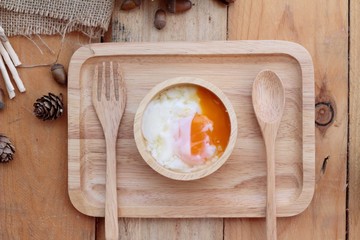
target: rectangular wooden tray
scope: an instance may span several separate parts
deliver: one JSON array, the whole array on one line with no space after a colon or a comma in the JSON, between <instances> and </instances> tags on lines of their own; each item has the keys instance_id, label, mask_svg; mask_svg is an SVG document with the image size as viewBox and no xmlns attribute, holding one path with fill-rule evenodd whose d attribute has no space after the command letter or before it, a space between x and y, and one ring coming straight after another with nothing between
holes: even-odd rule
<instances>
[{"instance_id":1,"label":"rectangular wooden tray","mask_svg":"<svg viewBox=\"0 0 360 240\"><path fill-rule=\"evenodd\" d=\"M302 212L309 204L313 196L315 175L314 77L311 57L303 47L294 43L282 41L227 41L197 43L185 42L93 44L79 49L72 57L69 69L68 97L68 186L70 199L75 207L82 213L93 216L104 216L105 170L105 144L102 130L92 105L91 94L94 66L103 61L115 61L120 63L127 89L127 104L119 132L117 147L117 182L119 210L119 217L265 217L266 177L266 165L264 143L252 108L251 93L252 84L255 77L261 70L268 69L275 71L283 81L286 91L286 105L276 144L276 184L277 216L291 216ZM183 182L169 179L158 174L147 165L138 153L133 136L133 119L139 103L148 91L157 84L167 79L181 76L195 76L211 82L220 88L230 100L236 112L238 124L238 139L234 150L228 161L216 172L200 180Z\"/></svg>"}]
</instances>

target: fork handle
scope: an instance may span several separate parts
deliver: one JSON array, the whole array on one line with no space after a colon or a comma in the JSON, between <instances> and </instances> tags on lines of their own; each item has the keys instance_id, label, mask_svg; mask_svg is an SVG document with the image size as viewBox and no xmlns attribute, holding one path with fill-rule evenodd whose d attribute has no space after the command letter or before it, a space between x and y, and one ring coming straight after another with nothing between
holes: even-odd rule
<instances>
[{"instance_id":1,"label":"fork handle","mask_svg":"<svg viewBox=\"0 0 360 240\"><path fill-rule=\"evenodd\" d=\"M116 139L106 137L106 189L105 212L105 234L106 240L118 240L119 231L118 228L118 209L117 199L116 176Z\"/></svg>"}]
</instances>

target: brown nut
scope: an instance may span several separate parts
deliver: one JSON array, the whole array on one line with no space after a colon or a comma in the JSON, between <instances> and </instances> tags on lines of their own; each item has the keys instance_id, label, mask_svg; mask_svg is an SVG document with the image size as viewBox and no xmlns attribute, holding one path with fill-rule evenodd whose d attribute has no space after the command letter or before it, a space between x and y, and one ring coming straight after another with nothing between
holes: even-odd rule
<instances>
[{"instance_id":1,"label":"brown nut","mask_svg":"<svg viewBox=\"0 0 360 240\"><path fill-rule=\"evenodd\" d=\"M61 64L53 64L51 67L51 69L52 75L55 81L62 85L66 85L67 83L67 75L65 71L64 66Z\"/></svg>"},{"instance_id":2,"label":"brown nut","mask_svg":"<svg viewBox=\"0 0 360 240\"><path fill-rule=\"evenodd\" d=\"M154 24L157 29L160 30L165 27L166 23L166 12L162 9L158 9L155 14L155 17Z\"/></svg>"},{"instance_id":3,"label":"brown nut","mask_svg":"<svg viewBox=\"0 0 360 240\"><path fill-rule=\"evenodd\" d=\"M4 108L5 107L4 96L4 92L2 88L0 88L0 110Z\"/></svg>"},{"instance_id":4,"label":"brown nut","mask_svg":"<svg viewBox=\"0 0 360 240\"><path fill-rule=\"evenodd\" d=\"M229 3L233 3L236 1L234 0L218 0L221 2L227 5L229 5Z\"/></svg>"},{"instance_id":5,"label":"brown nut","mask_svg":"<svg viewBox=\"0 0 360 240\"><path fill-rule=\"evenodd\" d=\"M141 5L141 0L124 0L121 5L120 8L122 10L128 11L138 7Z\"/></svg>"},{"instance_id":6,"label":"brown nut","mask_svg":"<svg viewBox=\"0 0 360 240\"><path fill-rule=\"evenodd\" d=\"M192 8L192 2L188 0L167 0L166 3L166 7L169 12L174 13L179 13L184 12Z\"/></svg>"}]
</instances>

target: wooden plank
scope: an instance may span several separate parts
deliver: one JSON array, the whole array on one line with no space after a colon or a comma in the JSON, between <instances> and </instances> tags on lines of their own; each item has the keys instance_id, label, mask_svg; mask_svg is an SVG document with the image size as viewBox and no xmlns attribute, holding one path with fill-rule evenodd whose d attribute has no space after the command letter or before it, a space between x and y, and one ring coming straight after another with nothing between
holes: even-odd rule
<instances>
[{"instance_id":1,"label":"wooden plank","mask_svg":"<svg viewBox=\"0 0 360 240\"><path fill-rule=\"evenodd\" d=\"M349 215L348 230L349 240L357 240L360 235L360 206L359 202L360 196L360 154L359 150L360 138L360 128L359 130L360 122L360 83L359 79L360 75L359 67L360 61L360 32L359 28L360 24L360 18L359 14L360 10L360 1L351 0L350 3L350 26L351 30L350 35L350 83L349 90L350 88L349 105L350 103L349 112L349 164L348 168L349 176L349 182L348 211Z\"/></svg>"},{"instance_id":2,"label":"wooden plank","mask_svg":"<svg viewBox=\"0 0 360 240\"><path fill-rule=\"evenodd\" d=\"M175 14L167 12L167 22L165 27L161 30L157 30L153 25L155 13L159 7L164 8L160 0L142 1L140 8L129 11L123 11L119 10L121 1L116 1L111 27L112 36L105 38L113 42L160 41L187 41L226 40L227 18L227 9L221 4L212 0L203 1L199 0L193 0L193 7L186 12Z\"/></svg>"},{"instance_id":3,"label":"wooden plank","mask_svg":"<svg viewBox=\"0 0 360 240\"><path fill-rule=\"evenodd\" d=\"M129 12L120 11L119 5L121 1L116 1L114 16L111 25L111 37L108 35L105 40L116 42L135 41L164 41L185 40L189 41L204 40L225 40L227 32L227 8L215 1L209 1L193 0L194 5L190 11L180 14L167 14L167 24L165 28L159 31L153 25L154 15L159 5L159 0L153 1L142 1L141 9L136 9ZM127 232L127 235L123 231L121 236L130 236L128 239L136 240L149 239L161 239L157 236L161 233L164 239L222 239L223 219L204 219L178 220L144 219L140 221L139 219L128 219L125 221L121 218L119 222L120 232L124 229L137 229L136 233ZM97 235L98 239L104 239L103 225L103 221L99 221Z\"/></svg>"},{"instance_id":4,"label":"wooden plank","mask_svg":"<svg viewBox=\"0 0 360 240\"><path fill-rule=\"evenodd\" d=\"M346 166L347 144L347 95L348 91L347 78L347 42L348 22L347 24L348 6L347 1L328 0L314 1L310 0L300 1L259 1L244 0L235 2L233 6L229 8L229 39L280 39L298 42L308 49L313 58L315 68L316 90L316 101L325 103L326 108L318 112L317 117L322 121L326 114L331 115L330 105L334 108L335 116L331 123L323 127L317 127L316 134L316 188L314 197L310 206L304 213L290 218L278 219L278 239L345 239L346 209ZM225 224L225 239L265 239L265 229L264 220L226 219ZM322 168L325 158L327 167Z\"/></svg>"},{"instance_id":5,"label":"wooden plank","mask_svg":"<svg viewBox=\"0 0 360 240\"><path fill-rule=\"evenodd\" d=\"M200 239L223 240L223 219L220 218L214 219L209 218L205 219L163 219L121 218L119 221L119 235L121 240L132 240L136 239L147 240L170 239L176 239L180 240L185 239ZM105 230L104 227L104 221L102 218L98 224L97 235L98 239L103 239Z\"/></svg>"},{"instance_id":6,"label":"wooden plank","mask_svg":"<svg viewBox=\"0 0 360 240\"><path fill-rule=\"evenodd\" d=\"M67 102L67 94L66 87L61 86L52 79L50 67L41 67L37 68L22 68L18 71L28 91L21 94L16 91L17 96L12 100L6 99L6 108L0 112L0 131L11 138L16 148L15 158L10 164L0 164L0 239L95 239L95 219L84 215L77 211L70 202L67 191L67 120L66 107L64 116L52 122L44 122L33 115L33 103L39 97L51 91L56 94L63 93L65 106ZM31 41L24 37L16 37L9 39L23 64L41 64L54 62L57 52L60 48L61 36L41 36L43 40L56 54L51 53L37 36L33 36L34 40L39 46L43 54L38 49ZM65 39L59 62L67 67L70 57L75 50L88 41L86 37L76 34L70 34ZM0 87L5 88L1 76Z\"/></svg>"}]
</instances>

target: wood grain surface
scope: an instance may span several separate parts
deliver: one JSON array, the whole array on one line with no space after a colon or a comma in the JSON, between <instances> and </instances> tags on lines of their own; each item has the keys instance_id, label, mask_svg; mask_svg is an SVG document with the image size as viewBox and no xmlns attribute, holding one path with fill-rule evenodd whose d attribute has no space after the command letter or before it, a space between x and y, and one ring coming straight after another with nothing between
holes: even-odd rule
<instances>
[{"instance_id":1,"label":"wood grain surface","mask_svg":"<svg viewBox=\"0 0 360 240\"><path fill-rule=\"evenodd\" d=\"M350 25L351 29L350 38L350 59L349 84L350 82L349 91L349 101L350 99L349 113L349 163L348 167L349 179L348 214L349 212L348 233L348 240L357 240L360 235L360 156L359 148L360 140L360 84L359 78L360 76L360 30L358 26L360 26L360 18L359 14L360 10L360 1L350 1Z\"/></svg>"},{"instance_id":2,"label":"wood grain surface","mask_svg":"<svg viewBox=\"0 0 360 240\"><path fill-rule=\"evenodd\" d=\"M125 240L134 240L138 239L145 240L171 239L182 240L202 239L207 240L223 240L223 218L181 219L160 219L152 218L154 219L132 218L119 218L119 231L120 239ZM97 239L104 239L104 225L99 222L97 230Z\"/></svg>"},{"instance_id":3,"label":"wood grain surface","mask_svg":"<svg viewBox=\"0 0 360 240\"><path fill-rule=\"evenodd\" d=\"M44 121L37 119L33 113L33 104L36 99L50 92L57 94L63 93L65 106L67 102L67 88L56 83L51 76L50 67L41 67L37 68L20 68L19 73L27 90L24 94L16 91L16 97L12 100L6 99L6 108L0 112L0 132L10 137L17 150L13 161L8 164L0 164L0 239L8 240L59 239L95 239L95 220L78 212L72 205L69 199L67 191L67 119L66 108L64 115L55 121ZM51 63L55 61L56 55L60 48L61 36L41 36L44 41L54 53L49 50L37 36L33 36L33 41L41 48L42 54L33 42L24 37L9 38L23 65ZM67 66L73 52L79 47L88 41L86 37L76 34L70 34L65 39L59 62ZM0 86L5 89L3 81L0 76Z\"/></svg>"},{"instance_id":4,"label":"wood grain surface","mask_svg":"<svg viewBox=\"0 0 360 240\"><path fill-rule=\"evenodd\" d=\"M314 199L306 211L295 217L278 219L278 239L292 239L296 240L311 239L359 239L359 182L358 129L359 109L358 53L359 5L358 1L319 0L287 1L238 0L227 9L216 0L193 0L194 5L191 10L183 14L168 14L167 26L159 32L153 26L153 15L157 8L158 0L148 0L138 9L128 12L119 11L120 0L116 0L111 31L103 38L107 41L223 40L227 38L234 40L280 39L298 42L308 49L314 61L318 109L316 118L319 123L316 130L316 187ZM44 68L27 70L23 69L19 71L27 89L25 94L17 93L17 97L12 101L6 100L7 109L0 111L0 131L10 137L17 149L14 162L0 166L0 239L80 239L104 239L104 222L102 218L95 219L83 215L74 209L67 195L67 133L67 125L66 114L60 119L54 122L37 121L32 114L32 104L35 99L49 91L66 93L66 89L54 83L48 70ZM238 239L257 240L265 239L265 219L251 219L247 218L231 219L214 218L204 219L159 219L119 218L121 239L137 240L150 239L195 239L234 240ZM43 55L24 37L10 38L11 42L24 63L33 64L53 61L54 55L33 35L33 39L42 47ZM73 51L79 47L85 38L79 38L77 34L67 37L66 47L61 56L61 63L67 64ZM351 35L350 50L350 144L347 140L348 114L348 35ZM349 221L346 222L346 163L348 142L349 144ZM61 40L59 36L41 36L57 52ZM346 223L350 234L346 234ZM350 8L350 29L348 20ZM0 86L4 87L1 76Z\"/></svg>"},{"instance_id":5,"label":"wood grain surface","mask_svg":"<svg viewBox=\"0 0 360 240\"><path fill-rule=\"evenodd\" d=\"M308 209L303 213L295 217L290 218L278 219L278 239L312 239L316 240L323 239L345 239L346 213L346 173L347 139L347 110L348 106L347 102L348 86L347 78L348 66L348 25L347 21L348 13L348 1L328 0L280 1L240 0L230 7L228 19L229 25L229 40L242 39L280 39L298 42L308 49L314 60L316 88L316 102L334 108L335 116L329 125L322 122L324 126L317 126L316 135L316 186L314 198ZM224 238L228 240L237 239L265 239L264 221L255 219L226 219L225 224ZM328 107L318 112L316 117L322 120L321 115L332 114Z\"/></svg>"},{"instance_id":6,"label":"wood grain surface","mask_svg":"<svg viewBox=\"0 0 360 240\"><path fill-rule=\"evenodd\" d=\"M165 9L161 0L147 0L142 2L142 5L138 8L131 11L121 11L120 8L121 1L116 1L114 11L111 28L106 37L106 41L115 42L132 42L177 41L225 40L227 35L227 8L222 4L213 0L192 0L193 6L188 12L175 14L167 12L166 21L166 26L160 31L154 27L154 18L156 10L160 8Z\"/></svg>"}]
</instances>

